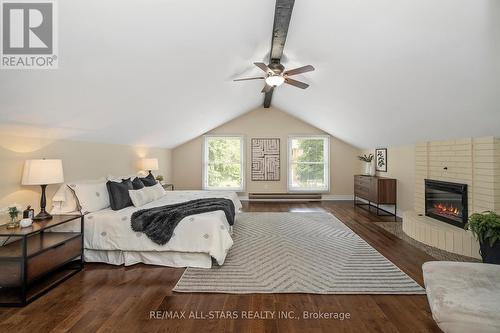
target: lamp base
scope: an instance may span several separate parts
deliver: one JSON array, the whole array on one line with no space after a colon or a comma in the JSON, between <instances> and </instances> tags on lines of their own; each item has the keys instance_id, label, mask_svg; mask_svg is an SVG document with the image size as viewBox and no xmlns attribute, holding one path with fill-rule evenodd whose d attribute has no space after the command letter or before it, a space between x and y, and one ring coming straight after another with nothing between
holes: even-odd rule
<instances>
[{"instance_id":1,"label":"lamp base","mask_svg":"<svg viewBox=\"0 0 500 333\"><path fill-rule=\"evenodd\" d=\"M41 185L41 191L42 189L41 196L40 206L41 210L40 213L39 213L32 219L35 220L39 221L41 220L45 220L52 219L52 216L45 210L46 204L46 189L47 185Z\"/></svg>"},{"instance_id":2,"label":"lamp base","mask_svg":"<svg viewBox=\"0 0 500 333\"><path fill-rule=\"evenodd\" d=\"M52 215L45 211L42 211L34 217L33 220L37 221L42 220L47 220L52 219Z\"/></svg>"}]
</instances>

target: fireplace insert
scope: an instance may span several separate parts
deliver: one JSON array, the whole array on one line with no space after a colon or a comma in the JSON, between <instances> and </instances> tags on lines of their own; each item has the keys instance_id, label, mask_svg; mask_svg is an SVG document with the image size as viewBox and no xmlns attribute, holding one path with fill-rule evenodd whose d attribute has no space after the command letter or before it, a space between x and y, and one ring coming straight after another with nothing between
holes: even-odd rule
<instances>
[{"instance_id":1,"label":"fireplace insert","mask_svg":"<svg viewBox=\"0 0 500 333\"><path fill-rule=\"evenodd\" d=\"M467 222L468 218L467 184L462 184L425 179L425 215L461 228L463 228Z\"/></svg>"}]
</instances>

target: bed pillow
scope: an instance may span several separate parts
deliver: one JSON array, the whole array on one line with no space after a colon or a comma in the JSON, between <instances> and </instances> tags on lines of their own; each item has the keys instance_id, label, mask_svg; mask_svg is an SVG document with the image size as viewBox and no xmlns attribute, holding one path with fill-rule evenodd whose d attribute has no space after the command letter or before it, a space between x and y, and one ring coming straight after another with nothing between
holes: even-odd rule
<instances>
[{"instance_id":1,"label":"bed pillow","mask_svg":"<svg viewBox=\"0 0 500 333\"><path fill-rule=\"evenodd\" d=\"M148 187L144 187L144 188L137 190L129 190L129 195L133 205L136 207L140 207L143 206L148 203L154 201L154 200Z\"/></svg>"},{"instance_id":2,"label":"bed pillow","mask_svg":"<svg viewBox=\"0 0 500 333\"><path fill-rule=\"evenodd\" d=\"M129 179L125 179L120 182L108 181L107 180L106 185L110 200L110 205L112 210L120 210L127 207L132 206L132 202L129 194L129 190L133 190L133 184L129 177Z\"/></svg>"},{"instance_id":3,"label":"bed pillow","mask_svg":"<svg viewBox=\"0 0 500 333\"><path fill-rule=\"evenodd\" d=\"M152 192L152 196L154 197L154 200L156 200L162 197L167 193L166 191L161 184L157 182L156 184L150 187L149 186L149 190Z\"/></svg>"},{"instance_id":4,"label":"bed pillow","mask_svg":"<svg viewBox=\"0 0 500 333\"><path fill-rule=\"evenodd\" d=\"M77 201L72 191L68 188L67 184L63 184L56 192L52 199L52 208L50 213L53 215L61 214L65 214L77 211L79 210Z\"/></svg>"},{"instance_id":5,"label":"bed pillow","mask_svg":"<svg viewBox=\"0 0 500 333\"><path fill-rule=\"evenodd\" d=\"M110 206L110 200L106 185L104 182L94 183L68 183L68 188L73 191L76 198L79 209L82 214L85 214L93 212L104 209Z\"/></svg>"},{"instance_id":6,"label":"bed pillow","mask_svg":"<svg viewBox=\"0 0 500 333\"><path fill-rule=\"evenodd\" d=\"M139 178L146 187L154 186L157 182L153 175L150 172L146 177L142 178Z\"/></svg>"},{"instance_id":7,"label":"bed pillow","mask_svg":"<svg viewBox=\"0 0 500 333\"><path fill-rule=\"evenodd\" d=\"M159 183L155 185L147 187L137 190L130 190L129 195L134 206L136 207L140 207L146 204L156 200L160 198L167 193Z\"/></svg>"},{"instance_id":8,"label":"bed pillow","mask_svg":"<svg viewBox=\"0 0 500 333\"><path fill-rule=\"evenodd\" d=\"M67 183L62 184L52 198L52 208L50 213L54 215L61 214L72 214L76 213L80 214L80 210L77 199L74 193L67 185ZM92 180L84 180L78 181L75 183L101 183L105 182L104 177L98 179Z\"/></svg>"},{"instance_id":9,"label":"bed pillow","mask_svg":"<svg viewBox=\"0 0 500 333\"><path fill-rule=\"evenodd\" d=\"M136 190L141 189L145 187L142 181L137 177L135 177L132 181L133 189Z\"/></svg>"}]
</instances>

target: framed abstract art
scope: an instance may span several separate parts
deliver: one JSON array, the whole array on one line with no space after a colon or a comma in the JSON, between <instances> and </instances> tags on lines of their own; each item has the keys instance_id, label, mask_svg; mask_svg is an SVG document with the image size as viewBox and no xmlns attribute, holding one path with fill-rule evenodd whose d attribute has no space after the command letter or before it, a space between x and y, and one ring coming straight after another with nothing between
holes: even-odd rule
<instances>
[{"instance_id":1,"label":"framed abstract art","mask_svg":"<svg viewBox=\"0 0 500 333\"><path fill-rule=\"evenodd\" d=\"M251 171L251 177L252 181L280 181L280 138L253 138L251 141L251 154L252 158Z\"/></svg>"}]
</instances>

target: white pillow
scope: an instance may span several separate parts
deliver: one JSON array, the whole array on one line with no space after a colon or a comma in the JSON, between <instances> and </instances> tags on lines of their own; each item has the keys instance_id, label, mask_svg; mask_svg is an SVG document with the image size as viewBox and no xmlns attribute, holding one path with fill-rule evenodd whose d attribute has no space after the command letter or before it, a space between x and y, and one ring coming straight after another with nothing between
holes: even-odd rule
<instances>
[{"instance_id":1,"label":"white pillow","mask_svg":"<svg viewBox=\"0 0 500 333\"><path fill-rule=\"evenodd\" d=\"M66 184L62 184L54 195L52 199L52 205L51 214L57 215L58 214L68 214L78 212L79 214L79 208L77 199L73 191ZM87 180L77 181L77 183L100 183L105 182L105 178L101 176L101 178L93 180Z\"/></svg>"},{"instance_id":2,"label":"white pillow","mask_svg":"<svg viewBox=\"0 0 500 333\"><path fill-rule=\"evenodd\" d=\"M166 192L160 184L156 184L156 185L148 187L143 188L138 190L129 190L129 195L134 206L139 207L143 206L146 204L156 200L160 198L166 194Z\"/></svg>"},{"instance_id":3,"label":"white pillow","mask_svg":"<svg viewBox=\"0 0 500 333\"><path fill-rule=\"evenodd\" d=\"M76 197L81 212L85 214L93 212L104 209L110 206L109 196L105 182L95 183L78 183L69 183L68 186L73 192Z\"/></svg>"},{"instance_id":4,"label":"white pillow","mask_svg":"<svg viewBox=\"0 0 500 333\"><path fill-rule=\"evenodd\" d=\"M64 214L73 212L78 210L78 204L74 195L72 191L68 188L66 184L63 184L58 190L55 194L52 199L52 207L51 214L57 215L58 214Z\"/></svg>"},{"instance_id":5,"label":"white pillow","mask_svg":"<svg viewBox=\"0 0 500 333\"><path fill-rule=\"evenodd\" d=\"M154 200L156 200L162 197L167 193L166 191L161 184L157 182L155 185L147 187L148 188L153 192Z\"/></svg>"}]
</instances>

